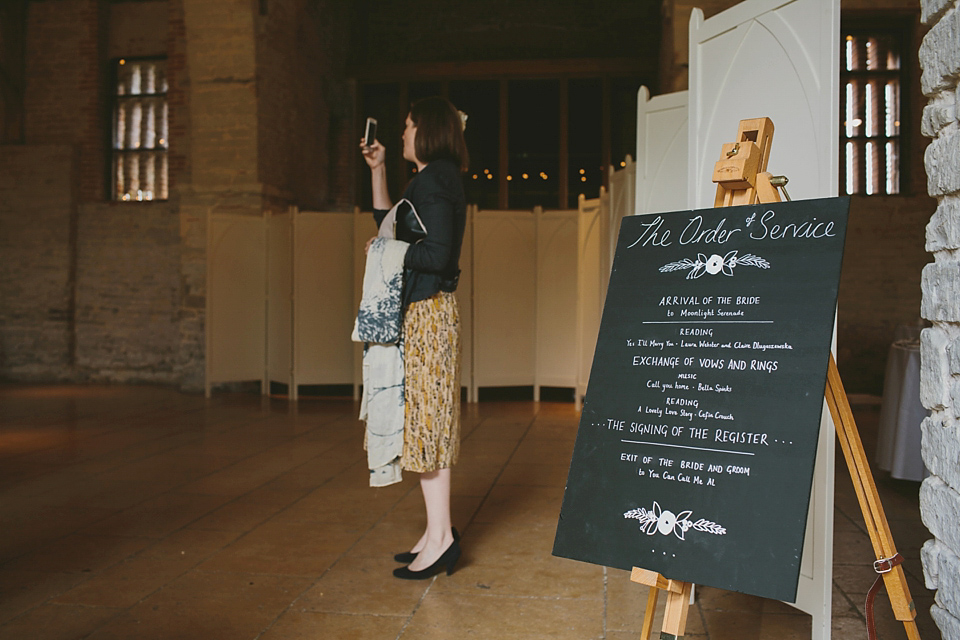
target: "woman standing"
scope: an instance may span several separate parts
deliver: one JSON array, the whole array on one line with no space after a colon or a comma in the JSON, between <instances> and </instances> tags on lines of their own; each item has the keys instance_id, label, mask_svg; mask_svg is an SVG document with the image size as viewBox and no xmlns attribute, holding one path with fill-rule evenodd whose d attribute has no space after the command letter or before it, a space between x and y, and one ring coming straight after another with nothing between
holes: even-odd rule
<instances>
[{"instance_id":1,"label":"woman standing","mask_svg":"<svg viewBox=\"0 0 960 640\"><path fill-rule=\"evenodd\" d=\"M410 552L397 554L396 559L410 564L394 571L395 577L406 579L427 579L445 569L449 576L460 555L459 538L451 527L450 502L451 467L458 460L460 441L460 333L459 308L455 294L460 271L458 266L466 218L466 206L461 177L469 163L460 113L444 97L422 99L411 106L402 138L404 159L416 164L417 172L402 196L413 204L427 232L425 239L409 246L404 259L403 307L404 381L404 440L401 464L404 470L420 473L420 484L426 506L427 528ZM384 147L377 140L369 148L361 145L363 156L371 170L374 215L378 226L392 206L387 187Z\"/></svg>"}]
</instances>

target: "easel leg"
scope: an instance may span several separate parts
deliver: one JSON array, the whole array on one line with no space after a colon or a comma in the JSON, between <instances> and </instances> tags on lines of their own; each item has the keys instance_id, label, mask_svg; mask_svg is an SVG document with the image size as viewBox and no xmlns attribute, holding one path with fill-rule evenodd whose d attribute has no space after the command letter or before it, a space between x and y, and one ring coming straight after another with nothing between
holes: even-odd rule
<instances>
[{"instance_id":1,"label":"easel leg","mask_svg":"<svg viewBox=\"0 0 960 640\"><path fill-rule=\"evenodd\" d=\"M866 527L878 560L892 557L897 554L893 539L862 444L835 360L831 354L829 361L825 397L836 427L838 437L864 518ZM896 619L903 622L909 640L916 640L920 638L915 619L916 613L915 606L908 588L902 566L895 566L883 574L884 583Z\"/></svg>"},{"instance_id":2,"label":"easel leg","mask_svg":"<svg viewBox=\"0 0 960 640\"><path fill-rule=\"evenodd\" d=\"M668 592L661 635L660 640L675 640L682 637L685 631L691 593L692 583L684 582L681 593Z\"/></svg>"},{"instance_id":3,"label":"easel leg","mask_svg":"<svg viewBox=\"0 0 960 640\"><path fill-rule=\"evenodd\" d=\"M650 587L641 635L641 640L649 640L656 611L657 601L660 589L667 592L667 598L660 640L678 640L684 634L693 586L692 583L666 579L656 572L634 567L631 574L631 581L646 585Z\"/></svg>"},{"instance_id":4,"label":"easel leg","mask_svg":"<svg viewBox=\"0 0 960 640\"><path fill-rule=\"evenodd\" d=\"M660 589L656 587L651 586L649 590L644 619L641 631L640 640L650 640L658 599Z\"/></svg>"}]
</instances>

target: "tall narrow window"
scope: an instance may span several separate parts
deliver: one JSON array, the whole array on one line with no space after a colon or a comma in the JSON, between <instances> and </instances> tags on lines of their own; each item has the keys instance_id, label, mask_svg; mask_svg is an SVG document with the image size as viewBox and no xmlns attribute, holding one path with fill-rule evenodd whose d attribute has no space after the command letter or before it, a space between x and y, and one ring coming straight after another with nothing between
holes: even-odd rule
<instances>
[{"instance_id":1,"label":"tall narrow window","mask_svg":"<svg viewBox=\"0 0 960 640\"><path fill-rule=\"evenodd\" d=\"M168 196L168 152L169 144L166 61L162 59L120 59L115 62L115 74L112 143L112 199L122 201L166 200Z\"/></svg>"},{"instance_id":2,"label":"tall narrow window","mask_svg":"<svg viewBox=\"0 0 960 640\"><path fill-rule=\"evenodd\" d=\"M871 29L845 28L841 48L841 113L841 191L846 194L887 195L901 193L901 160L903 153L901 135L901 88L905 86L902 53L905 49L906 34L901 27Z\"/></svg>"}]
</instances>

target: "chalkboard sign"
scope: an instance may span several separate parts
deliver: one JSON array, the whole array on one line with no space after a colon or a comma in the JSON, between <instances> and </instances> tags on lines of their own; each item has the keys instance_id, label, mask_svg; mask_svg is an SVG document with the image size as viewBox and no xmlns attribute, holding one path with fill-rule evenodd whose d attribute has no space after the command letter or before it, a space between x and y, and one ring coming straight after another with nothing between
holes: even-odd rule
<instances>
[{"instance_id":1,"label":"chalkboard sign","mask_svg":"<svg viewBox=\"0 0 960 640\"><path fill-rule=\"evenodd\" d=\"M833 328L849 198L832 198L628 217L623 219L553 551L555 555L628 570L635 566L655 571L669 578L788 601L795 601Z\"/></svg>"}]
</instances>

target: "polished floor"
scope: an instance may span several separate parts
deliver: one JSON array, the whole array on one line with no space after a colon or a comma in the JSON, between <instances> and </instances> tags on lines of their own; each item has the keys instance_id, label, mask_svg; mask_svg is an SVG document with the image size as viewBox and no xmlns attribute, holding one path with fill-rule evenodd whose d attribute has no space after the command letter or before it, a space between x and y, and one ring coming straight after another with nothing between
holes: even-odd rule
<instances>
[{"instance_id":1,"label":"polished floor","mask_svg":"<svg viewBox=\"0 0 960 640\"><path fill-rule=\"evenodd\" d=\"M0 639L58 639L403 639L638 638L647 589L631 582L626 572L552 557L550 553L578 417L570 403L493 402L465 405L462 457L454 472L453 517L463 536L464 556L455 574L417 583L394 580L392 554L405 549L423 531L422 501L414 475L389 488L369 489L356 405L345 399L307 399L295 404L248 394L218 394L211 400L162 388L127 386L0 386ZM785 604L703 587L688 618L687 637L722 640L810 638L810 619ZM848 476L839 459L836 494L833 638L864 639L863 598L872 580L872 553ZM919 610L918 622L923 639L940 637L928 614L933 595L923 587L918 548L929 537L918 516L917 484L878 476L878 483ZM880 638L906 637L883 594L877 599ZM876 436L877 405L854 407L868 453Z\"/></svg>"}]
</instances>

